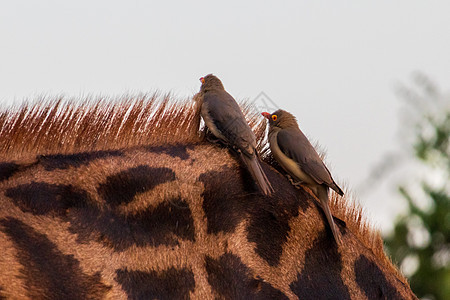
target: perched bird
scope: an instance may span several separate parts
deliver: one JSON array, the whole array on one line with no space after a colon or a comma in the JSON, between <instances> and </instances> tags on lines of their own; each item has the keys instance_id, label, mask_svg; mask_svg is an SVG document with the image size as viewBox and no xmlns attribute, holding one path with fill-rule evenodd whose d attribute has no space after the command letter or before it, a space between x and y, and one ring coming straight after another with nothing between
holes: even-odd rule
<instances>
[{"instance_id":1,"label":"perched bird","mask_svg":"<svg viewBox=\"0 0 450 300\"><path fill-rule=\"evenodd\" d=\"M340 187L336 184L327 168L307 138L299 128L295 117L290 113L283 110L278 110L271 114L265 112L261 114L269 120L269 140L271 152L276 160L281 166L293 179L309 188L320 201L320 204L325 214L332 231L335 240L338 245L341 244L340 235L334 222L328 203L328 192L330 187L341 196L344 194Z\"/></svg>"},{"instance_id":2,"label":"perched bird","mask_svg":"<svg viewBox=\"0 0 450 300\"><path fill-rule=\"evenodd\" d=\"M227 145L235 149L239 153L240 157L245 164L252 177L256 182L261 191L265 195L269 195L274 191L260 164L256 147L256 139L255 135L247 123L243 114L239 106L233 97L225 91L224 87L220 79L210 74L199 79L202 83L200 91L195 98L200 107L200 114L206 125L213 135Z\"/></svg>"}]
</instances>

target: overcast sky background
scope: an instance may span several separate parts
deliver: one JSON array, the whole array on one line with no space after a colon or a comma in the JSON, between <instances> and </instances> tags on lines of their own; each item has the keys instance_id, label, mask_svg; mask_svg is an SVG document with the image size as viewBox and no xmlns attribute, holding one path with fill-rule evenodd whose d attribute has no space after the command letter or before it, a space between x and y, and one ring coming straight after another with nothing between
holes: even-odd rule
<instances>
[{"instance_id":1,"label":"overcast sky background","mask_svg":"<svg viewBox=\"0 0 450 300\"><path fill-rule=\"evenodd\" d=\"M16 1L0 2L0 105L5 106L42 95L64 95L74 97L91 94L112 96L132 92L171 92L180 97L190 97L200 89L199 77L212 72L221 78L227 90L237 99L254 99L262 90L280 107L295 114L303 131L327 151L327 162L336 180L350 188L373 222L385 231L391 228L395 215L403 207L401 197L396 194L395 187L399 182L408 181L408 176L390 178L370 189L361 188L370 171L387 153L404 148L399 132L402 103L395 94L395 85L410 82L413 72L421 70L444 88L450 87L450 2L409 0L387 1L221 1L84 1Z\"/></svg>"}]
</instances>

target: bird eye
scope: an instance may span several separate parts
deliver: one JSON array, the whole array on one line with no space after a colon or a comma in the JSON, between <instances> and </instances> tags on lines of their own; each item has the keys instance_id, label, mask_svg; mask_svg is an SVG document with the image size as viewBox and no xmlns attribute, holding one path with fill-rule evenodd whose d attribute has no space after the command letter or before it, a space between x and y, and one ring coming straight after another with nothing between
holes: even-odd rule
<instances>
[{"instance_id":1,"label":"bird eye","mask_svg":"<svg viewBox=\"0 0 450 300\"><path fill-rule=\"evenodd\" d=\"M272 115L272 120L275 121L277 120L277 115Z\"/></svg>"}]
</instances>

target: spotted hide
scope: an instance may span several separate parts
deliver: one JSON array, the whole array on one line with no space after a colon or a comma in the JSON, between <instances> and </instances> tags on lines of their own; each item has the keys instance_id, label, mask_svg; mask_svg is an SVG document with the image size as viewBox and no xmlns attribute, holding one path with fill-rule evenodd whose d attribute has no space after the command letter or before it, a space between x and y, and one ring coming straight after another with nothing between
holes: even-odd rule
<instances>
[{"instance_id":1,"label":"spotted hide","mask_svg":"<svg viewBox=\"0 0 450 300\"><path fill-rule=\"evenodd\" d=\"M166 99L156 109L154 99L144 98L131 102L119 103L114 106L97 104L93 108L65 106L58 101L47 106L26 107L11 115L0 113L0 299L315 299L416 299L406 280L384 254L381 239L361 218L360 211L343 198L332 195L331 208L343 242L338 248L323 214L307 190L294 188L267 153L262 152L262 166L275 191L271 196L262 196L233 151L209 142L198 133L199 119L195 106L170 104ZM258 137L260 152L263 145L264 128L250 118L251 123Z\"/></svg>"},{"instance_id":2,"label":"spotted hide","mask_svg":"<svg viewBox=\"0 0 450 300\"><path fill-rule=\"evenodd\" d=\"M267 164L262 165L276 191L271 197L263 197L251 183L251 178L227 150L204 143L197 144L156 147L139 147L127 150L46 156L37 156L33 163L22 165L18 161L0 163L0 250L0 295L6 299L105 299L216 299L415 299L405 280L392 271L392 267L381 261L342 221L336 220L344 240L343 247L337 247L321 213L307 192L293 188L284 176Z\"/></svg>"}]
</instances>

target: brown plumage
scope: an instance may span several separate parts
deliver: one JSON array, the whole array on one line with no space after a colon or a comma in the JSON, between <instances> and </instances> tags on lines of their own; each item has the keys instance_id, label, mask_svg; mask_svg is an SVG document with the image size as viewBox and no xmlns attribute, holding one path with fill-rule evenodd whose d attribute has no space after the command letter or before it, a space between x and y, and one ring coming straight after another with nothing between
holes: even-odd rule
<instances>
[{"instance_id":1,"label":"brown plumage","mask_svg":"<svg viewBox=\"0 0 450 300\"><path fill-rule=\"evenodd\" d=\"M320 201L321 206L326 216L337 244L341 244L340 234L334 222L328 203L329 199L328 191L330 187L337 193L342 196L344 194L340 187L334 181L331 174L314 148L299 128L295 117L291 114L283 110L278 110L272 114L262 113L269 121L269 139L271 151L277 161L290 176L296 181L301 183L309 188Z\"/></svg>"},{"instance_id":2,"label":"brown plumage","mask_svg":"<svg viewBox=\"0 0 450 300\"><path fill-rule=\"evenodd\" d=\"M247 122L239 106L231 95L226 92L220 79L211 74L201 78L202 85L198 98L198 102L201 107L200 112L203 119L206 125L213 135L232 148L238 151L241 159L243 161L252 177L264 195L269 195L274 191L260 164L256 147L256 137Z\"/></svg>"}]
</instances>

